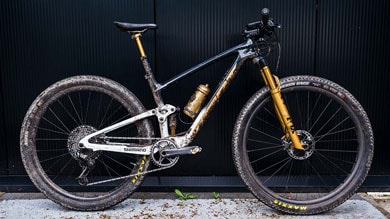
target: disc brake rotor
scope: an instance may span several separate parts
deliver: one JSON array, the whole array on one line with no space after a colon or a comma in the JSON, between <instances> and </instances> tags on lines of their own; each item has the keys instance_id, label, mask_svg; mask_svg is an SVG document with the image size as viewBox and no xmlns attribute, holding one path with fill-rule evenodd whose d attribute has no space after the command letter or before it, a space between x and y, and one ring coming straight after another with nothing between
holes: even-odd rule
<instances>
[{"instance_id":1,"label":"disc brake rotor","mask_svg":"<svg viewBox=\"0 0 390 219\"><path fill-rule=\"evenodd\" d=\"M293 148L291 139L289 138L282 139L286 151L289 156L297 160L304 160L308 158L314 153L315 147L315 142L314 138L309 132L302 130L298 130L296 131L301 141L301 143L304 149L305 150L298 150Z\"/></svg>"}]
</instances>

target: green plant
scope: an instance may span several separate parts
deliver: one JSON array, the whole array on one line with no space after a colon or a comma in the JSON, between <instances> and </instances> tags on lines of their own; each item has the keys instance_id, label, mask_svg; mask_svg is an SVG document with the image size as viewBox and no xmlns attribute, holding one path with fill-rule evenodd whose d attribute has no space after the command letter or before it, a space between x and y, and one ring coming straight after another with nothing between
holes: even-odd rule
<instances>
[{"instance_id":1,"label":"green plant","mask_svg":"<svg viewBox=\"0 0 390 219\"><path fill-rule=\"evenodd\" d=\"M220 197L219 193L213 192L213 196L215 199L219 199Z\"/></svg>"},{"instance_id":2,"label":"green plant","mask_svg":"<svg viewBox=\"0 0 390 219\"><path fill-rule=\"evenodd\" d=\"M182 200L193 199L196 197L192 194L188 193L187 194L183 193L178 189L176 189L174 190L177 195L179 196L179 200Z\"/></svg>"}]
</instances>

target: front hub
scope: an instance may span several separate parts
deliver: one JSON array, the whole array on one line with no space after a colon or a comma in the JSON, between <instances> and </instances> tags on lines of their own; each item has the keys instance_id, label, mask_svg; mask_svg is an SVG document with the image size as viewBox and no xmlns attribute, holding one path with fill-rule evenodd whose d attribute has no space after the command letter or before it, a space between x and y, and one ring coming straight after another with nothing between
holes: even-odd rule
<instances>
[{"instance_id":1,"label":"front hub","mask_svg":"<svg viewBox=\"0 0 390 219\"><path fill-rule=\"evenodd\" d=\"M289 156L297 160L304 160L310 157L313 153L315 149L315 142L314 138L309 132L302 130L296 130L297 134L301 140L301 143L304 149L305 150L298 150L293 148L292 142L290 138L283 138L282 140L286 151Z\"/></svg>"}]
</instances>

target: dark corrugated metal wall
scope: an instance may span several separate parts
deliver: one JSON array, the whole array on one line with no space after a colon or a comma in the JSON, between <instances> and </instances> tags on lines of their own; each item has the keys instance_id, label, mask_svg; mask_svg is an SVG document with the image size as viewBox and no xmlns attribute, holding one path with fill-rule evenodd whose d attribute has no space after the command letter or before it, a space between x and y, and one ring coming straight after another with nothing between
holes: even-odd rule
<instances>
[{"instance_id":1,"label":"dark corrugated metal wall","mask_svg":"<svg viewBox=\"0 0 390 219\"><path fill-rule=\"evenodd\" d=\"M326 77L343 85L355 95L366 109L373 123L376 140L376 154L371 174L390 174L389 161L386 157L390 150L386 147L385 129L390 120L387 111L389 107L390 66L387 60L390 55L389 33L387 29L390 25L388 0L370 2L350 0L336 1L307 0L287 1L262 1L206 0L188 1L166 0L162 1L142 0L127 1L123 0L109 1L98 0L72 1L25 1L1 1L0 18L1 29L0 40L1 79L0 112L0 145L0 173L13 175L24 174L18 151L18 140L20 125L28 106L39 93L52 83L65 77L77 74L96 74L111 78L123 84L139 96L148 108L154 105L144 80L136 49L129 36L116 30L112 24L114 20L137 22L155 22L160 26L156 32L150 31L143 38L147 53L154 67L159 81L164 81L198 63L241 42L240 33L247 23L259 19L259 12L262 7L270 7L272 16L283 28L279 31L282 45L281 76L297 74L311 74ZM231 158L231 134L235 119L241 107L254 91L263 85L254 67L248 64L242 70L221 101L200 133L195 142L205 149L197 157L182 157L177 167L160 174L169 175L236 175ZM199 83L208 83L214 87L228 66L228 60L217 64L188 79L164 91L165 101L183 107Z\"/></svg>"}]
</instances>

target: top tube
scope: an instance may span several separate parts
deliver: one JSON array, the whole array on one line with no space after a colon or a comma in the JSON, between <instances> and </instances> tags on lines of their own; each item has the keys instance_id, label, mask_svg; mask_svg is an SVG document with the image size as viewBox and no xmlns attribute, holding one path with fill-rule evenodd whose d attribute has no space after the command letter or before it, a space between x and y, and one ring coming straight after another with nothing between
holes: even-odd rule
<instances>
[{"instance_id":1,"label":"top tube","mask_svg":"<svg viewBox=\"0 0 390 219\"><path fill-rule=\"evenodd\" d=\"M244 49L248 47L253 44L250 40L246 42L238 45L219 54L213 57L208 59L197 65L183 72L164 83L162 84L157 85L157 87L156 91L160 91L164 89L173 83L190 75L204 68L212 63L224 58L242 49Z\"/></svg>"}]
</instances>

